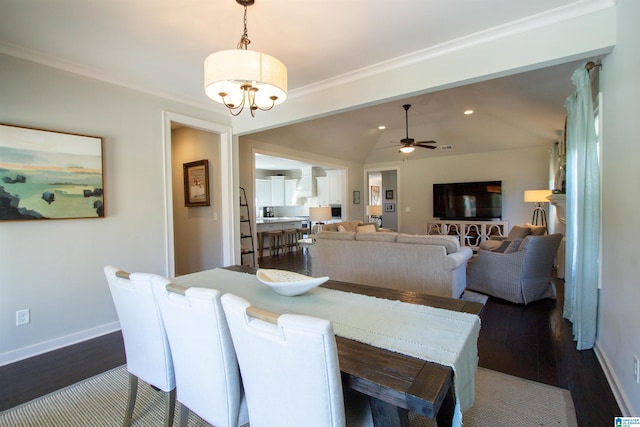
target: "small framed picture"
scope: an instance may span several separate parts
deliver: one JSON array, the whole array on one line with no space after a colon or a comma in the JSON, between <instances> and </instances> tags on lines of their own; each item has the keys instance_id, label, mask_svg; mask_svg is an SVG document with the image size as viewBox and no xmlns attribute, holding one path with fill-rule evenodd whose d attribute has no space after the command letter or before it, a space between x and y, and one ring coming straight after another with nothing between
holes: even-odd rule
<instances>
[{"instance_id":1,"label":"small framed picture","mask_svg":"<svg viewBox=\"0 0 640 427\"><path fill-rule=\"evenodd\" d=\"M389 200L393 200L394 196L393 193L395 192L392 190L386 190L385 195L385 199Z\"/></svg>"},{"instance_id":2,"label":"small framed picture","mask_svg":"<svg viewBox=\"0 0 640 427\"><path fill-rule=\"evenodd\" d=\"M353 191L353 204L360 204L360 191Z\"/></svg>"},{"instance_id":3,"label":"small framed picture","mask_svg":"<svg viewBox=\"0 0 640 427\"><path fill-rule=\"evenodd\" d=\"M210 206L209 187L208 160L201 160L183 164L184 185L185 199L185 206L187 207Z\"/></svg>"},{"instance_id":4,"label":"small framed picture","mask_svg":"<svg viewBox=\"0 0 640 427\"><path fill-rule=\"evenodd\" d=\"M385 203L385 212L395 212L395 203Z\"/></svg>"}]
</instances>

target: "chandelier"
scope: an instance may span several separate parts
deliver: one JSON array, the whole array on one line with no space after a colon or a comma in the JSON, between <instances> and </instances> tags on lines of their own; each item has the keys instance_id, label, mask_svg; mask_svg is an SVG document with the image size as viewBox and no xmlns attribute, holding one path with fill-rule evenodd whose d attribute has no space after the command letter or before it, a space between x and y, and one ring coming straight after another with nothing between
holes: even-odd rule
<instances>
[{"instance_id":1,"label":"chandelier","mask_svg":"<svg viewBox=\"0 0 640 427\"><path fill-rule=\"evenodd\" d=\"M269 55L255 51L250 51L246 48L251 42L248 37L247 28L247 6L253 5L255 0L235 0L244 7L244 31L237 45L237 49L225 50L213 53L206 58L204 64L204 84L206 95L212 99L225 105L233 116L239 115L246 105L250 110L251 114L254 118L256 110L269 110L286 99L287 95L287 70L285 65L277 59Z\"/></svg>"}]
</instances>

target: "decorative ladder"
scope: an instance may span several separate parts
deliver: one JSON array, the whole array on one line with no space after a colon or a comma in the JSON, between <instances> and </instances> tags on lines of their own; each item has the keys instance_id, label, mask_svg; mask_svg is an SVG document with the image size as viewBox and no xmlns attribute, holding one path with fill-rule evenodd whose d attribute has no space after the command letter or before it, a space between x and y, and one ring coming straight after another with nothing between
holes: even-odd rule
<instances>
[{"instance_id":1,"label":"decorative ladder","mask_svg":"<svg viewBox=\"0 0 640 427\"><path fill-rule=\"evenodd\" d=\"M254 244L250 211L245 189L240 187L241 192L240 197L240 219L241 249L241 265L245 265L245 256L252 255L251 262L253 267L256 267L256 261ZM248 233L244 232L248 227Z\"/></svg>"}]
</instances>

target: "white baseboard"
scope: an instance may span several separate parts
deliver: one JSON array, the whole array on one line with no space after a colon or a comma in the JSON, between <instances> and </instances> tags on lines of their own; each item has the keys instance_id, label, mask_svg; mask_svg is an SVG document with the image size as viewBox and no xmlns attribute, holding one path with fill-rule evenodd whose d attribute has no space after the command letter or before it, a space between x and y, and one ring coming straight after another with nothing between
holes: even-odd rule
<instances>
[{"instance_id":1,"label":"white baseboard","mask_svg":"<svg viewBox=\"0 0 640 427\"><path fill-rule=\"evenodd\" d=\"M622 413L621 415L627 417L635 416L631 412L631 407L623 388L621 387L617 376L613 370L605 353L601 350L596 339L594 346L594 351L606 377L615 399Z\"/></svg>"},{"instance_id":2,"label":"white baseboard","mask_svg":"<svg viewBox=\"0 0 640 427\"><path fill-rule=\"evenodd\" d=\"M97 327L36 344L0 354L0 366L2 366L22 360L54 350L94 338L113 332L121 329L118 321Z\"/></svg>"}]
</instances>

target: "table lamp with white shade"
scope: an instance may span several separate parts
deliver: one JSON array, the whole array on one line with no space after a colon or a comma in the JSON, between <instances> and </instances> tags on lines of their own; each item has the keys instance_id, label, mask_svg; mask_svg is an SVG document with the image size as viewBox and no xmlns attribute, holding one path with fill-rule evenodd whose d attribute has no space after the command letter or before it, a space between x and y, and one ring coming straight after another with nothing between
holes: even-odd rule
<instances>
[{"instance_id":1,"label":"table lamp with white shade","mask_svg":"<svg viewBox=\"0 0 640 427\"><path fill-rule=\"evenodd\" d=\"M309 218L312 224L316 222L318 226L317 230L318 232L322 231L322 222L327 221L331 219L331 207L327 206L323 206L319 207L309 207Z\"/></svg>"},{"instance_id":2,"label":"table lamp with white shade","mask_svg":"<svg viewBox=\"0 0 640 427\"><path fill-rule=\"evenodd\" d=\"M381 219L382 213L382 205L368 205L366 208L366 214L371 218L375 218L377 223L378 222L379 222L378 227L381 227L382 223Z\"/></svg>"},{"instance_id":3,"label":"table lamp with white shade","mask_svg":"<svg viewBox=\"0 0 640 427\"><path fill-rule=\"evenodd\" d=\"M525 190L524 195L524 202L530 202L535 203L535 207L533 213L531 225L541 225L547 227L546 212L544 208L544 204L550 201L546 198L552 194L551 190L545 189L543 190ZM540 221L540 224L537 223Z\"/></svg>"}]
</instances>

